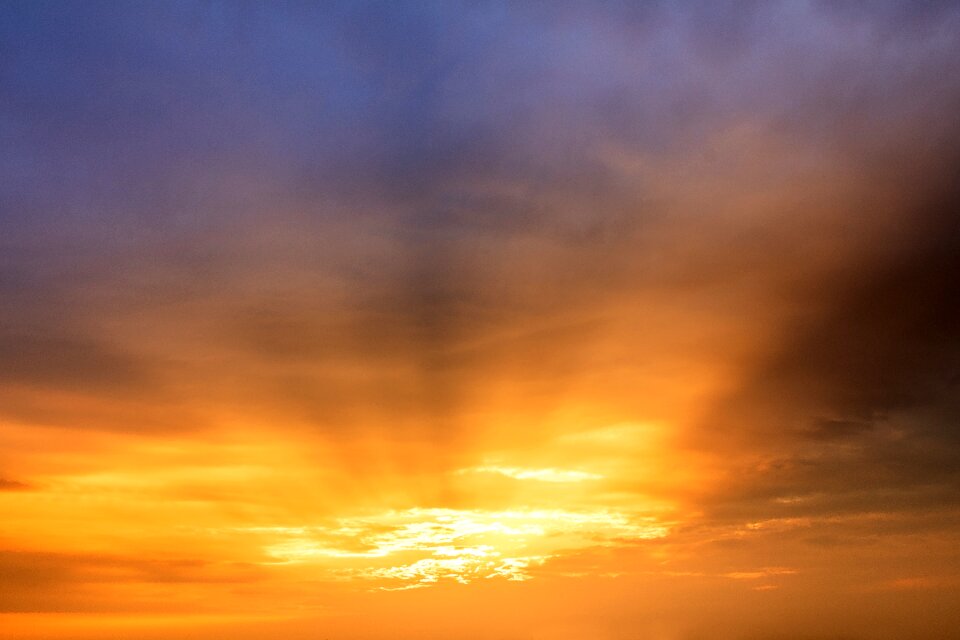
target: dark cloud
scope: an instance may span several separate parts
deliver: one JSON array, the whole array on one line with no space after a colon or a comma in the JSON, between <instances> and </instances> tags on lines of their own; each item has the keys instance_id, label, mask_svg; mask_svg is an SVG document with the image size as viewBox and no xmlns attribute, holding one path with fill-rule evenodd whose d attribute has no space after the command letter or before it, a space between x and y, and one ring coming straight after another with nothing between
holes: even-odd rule
<instances>
[{"instance_id":1,"label":"dark cloud","mask_svg":"<svg viewBox=\"0 0 960 640\"><path fill-rule=\"evenodd\" d=\"M0 357L6 363L0 382L54 387L74 391L80 388L95 390L108 390L118 393L141 389L151 386L142 368L137 366L136 361L112 352L109 346L97 344L84 339L72 340L61 337L18 335L5 336L0 346Z\"/></svg>"},{"instance_id":2,"label":"dark cloud","mask_svg":"<svg viewBox=\"0 0 960 640\"><path fill-rule=\"evenodd\" d=\"M809 290L813 298L806 302L811 319L790 327L779 337L777 347L710 416L709 429L753 450L764 462L735 483L734 500L745 501L733 507L748 512L796 516L907 508L928 509L935 505L956 505L960 497L960 335L960 290L955 274L960 272L960 201L956 189L956 165L946 158L938 174L930 176L901 215L906 224L902 233L873 260L820 280ZM910 192L912 185L904 184L901 192Z\"/></svg>"},{"instance_id":3,"label":"dark cloud","mask_svg":"<svg viewBox=\"0 0 960 640\"><path fill-rule=\"evenodd\" d=\"M25 491L33 488L31 484L3 477L0 477L0 491Z\"/></svg>"},{"instance_id":4,"label":"dark cloud","mask_svg":"<svg viewBox=\"0 0 960 640\"><path fill-rule=\"evenodd\" d=\"M0 551L0 584L5 596L0 602L0 612L18 612L121 611L130 606L105 596L96 589L108 586L127 588L147 584L173 584L182 587L192 584L252 584L263 578L265 573L258 567L247 564L176 558L144 559L114 554L60 553L17 551ZM145 602L139 602L138 607L151 606Z\"/></svg>"}]
</instances>

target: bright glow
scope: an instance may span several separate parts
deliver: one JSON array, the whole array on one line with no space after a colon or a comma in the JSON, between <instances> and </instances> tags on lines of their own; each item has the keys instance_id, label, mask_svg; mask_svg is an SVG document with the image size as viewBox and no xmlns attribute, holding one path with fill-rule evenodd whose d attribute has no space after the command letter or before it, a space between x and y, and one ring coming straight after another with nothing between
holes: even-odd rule
<instances>
[{"instance_id":1,"label":"bright glow","mask_svg":"<svg viewBox=\"0 0 960 640\"><path fill-rule=\"evenodd\" d=\"M447 578L465 584L478 579L499 577L520 582L530 578L529 568L540 564L559 553L568 553L580 549L662 537L668 534L668 526L649 517L607 511L527 510L494 511L439 509L411 509L368 516L339 519L334 527L255 528L250 531L265 532L278 539L264 549L272 557L284 562L311 563L326 567L340 578L383 579L398 582L400 587L422 586ZM336 559L353 559L348 568L336 563Z\"/></svg>"},{"instance_id":2,"label":"bright glow","mask_svg":"<svg viewBox=\"0 0 960 640\"><path fill-rule=\"evenodd\" d=\"M587 480L597 480L603 478L603 475L581 471L557 469L552 468L542 469L530 469L515 467L508 467L493 465L482 466L459 470L458 473L482 473L497 474L519 480L531 480L560 483L573 482L579 482Z\"/></svg>"}]
</instances>

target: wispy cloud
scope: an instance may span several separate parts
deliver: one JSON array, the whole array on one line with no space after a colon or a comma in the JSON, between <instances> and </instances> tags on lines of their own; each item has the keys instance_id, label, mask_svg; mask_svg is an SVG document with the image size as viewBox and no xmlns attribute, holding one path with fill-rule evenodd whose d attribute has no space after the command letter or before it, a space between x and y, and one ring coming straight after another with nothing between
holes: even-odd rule
<instances>
[{"instance_id":1,"label":"wispy cloud","mask_svg":"<svg viewBox=\"0 0 960 640\"><path fill-rule=\"evenodd\" d=\"M494 465L484 465L458 470L457 473L464 474L476 473L500 475L518 480L529 480L558 483L579 482L602 479L603 475L582 471L550 468L542 469L535 469Z\"/></svg>"},{"instance_id":2,"label":"wispy cloud","mask_svg":"<svg viewBox=\"0 0 960 640\"><path fill-rule=\"evenodd\" d=\"M528 568L542 564L551 557L588 547L624 544L663 537L669 532L669 526L647 516L601 510L582 511L529 509L504 511L437 509L416 509L368 516L339 519L335 527L259 528L255 531L268 533L275 541L264 547L267 555L284 562L315 563L343 577L397 580L404 586L432 584L446 578L466 584L478 579L501 577L510 580L525 580L531 577ZM336 560L352 559L350 569Z\"/></svg>"}]
</instances>

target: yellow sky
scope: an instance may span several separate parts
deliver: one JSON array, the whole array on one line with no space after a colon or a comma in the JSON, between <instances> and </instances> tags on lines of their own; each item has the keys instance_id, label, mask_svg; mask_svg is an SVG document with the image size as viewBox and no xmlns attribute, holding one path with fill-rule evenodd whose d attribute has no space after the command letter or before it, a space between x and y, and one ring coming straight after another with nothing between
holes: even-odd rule
<instances>
[{"instance_id":1,"label":"yellow sky","mask_svg":"<svg viewBox=\"0 0 960 640\"><path fill-rule=\"evenodd\" d=\"M960 637L960 339L960 234L956 163L960 11L949 3L891 2L860 8L809 2L729 3L394 3L86 5L11 3L1 11L0 78L0 203L0 640L214 639L419 640L945 640Z\"/></svg>"}]
</instances>

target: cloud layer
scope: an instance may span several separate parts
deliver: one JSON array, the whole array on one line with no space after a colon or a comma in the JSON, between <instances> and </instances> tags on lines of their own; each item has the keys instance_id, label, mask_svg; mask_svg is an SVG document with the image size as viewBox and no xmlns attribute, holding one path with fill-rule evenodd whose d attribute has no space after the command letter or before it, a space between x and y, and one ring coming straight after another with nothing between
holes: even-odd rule
<instances>
[{"instance_id":1,"label":"cloud layer","mask_svg":"<svg viewBox=\"0 0 960 640\"><path fill-rule=\"evenodd\" d=\"M0 605L6 612L96 612L91 639L127 623L108 616L168 615L176 633L143 623L158 638L183 632L190 599L202 599L213 638L241 614L264 616L230 633L297 636L338 606L346 617L323 623L343 637L381 637L362 612L400 615L397 634L422 638L424 616L450 606L428 631L441 635L476 604L528 603L527 613L478 624L478 638L625 638L642 623L650 638L713 638L721 618L728 638L787 637L765 610L787 619L799 637L951 637L947 606L960 587L956 550L960 475L960 220L958 182L960 10L955 3L887 0L868 6L820 2L489 2L165 3L161 5L9 3L0 11L0 505L8 516L0 530ZM497 524L510 513L545 513L534 541L511 536L406 549L396 564L328 568L310 554L276 558L295 530L302 550L355 534L361 547L449 515ZM470 571L532 580L457 580L472 548L499 560ZM554 624L548 614L573 598L574 582L590 591ZM602 518L569 534L562 516ZM38 633L81 633L73 621ZM414 584L422 594L370 592ZM631 535L647 525L664 535ZM896 604L903 591L925 595ZM832 604L852 602L848 618Z\"/></svg>"}]
</instances>

